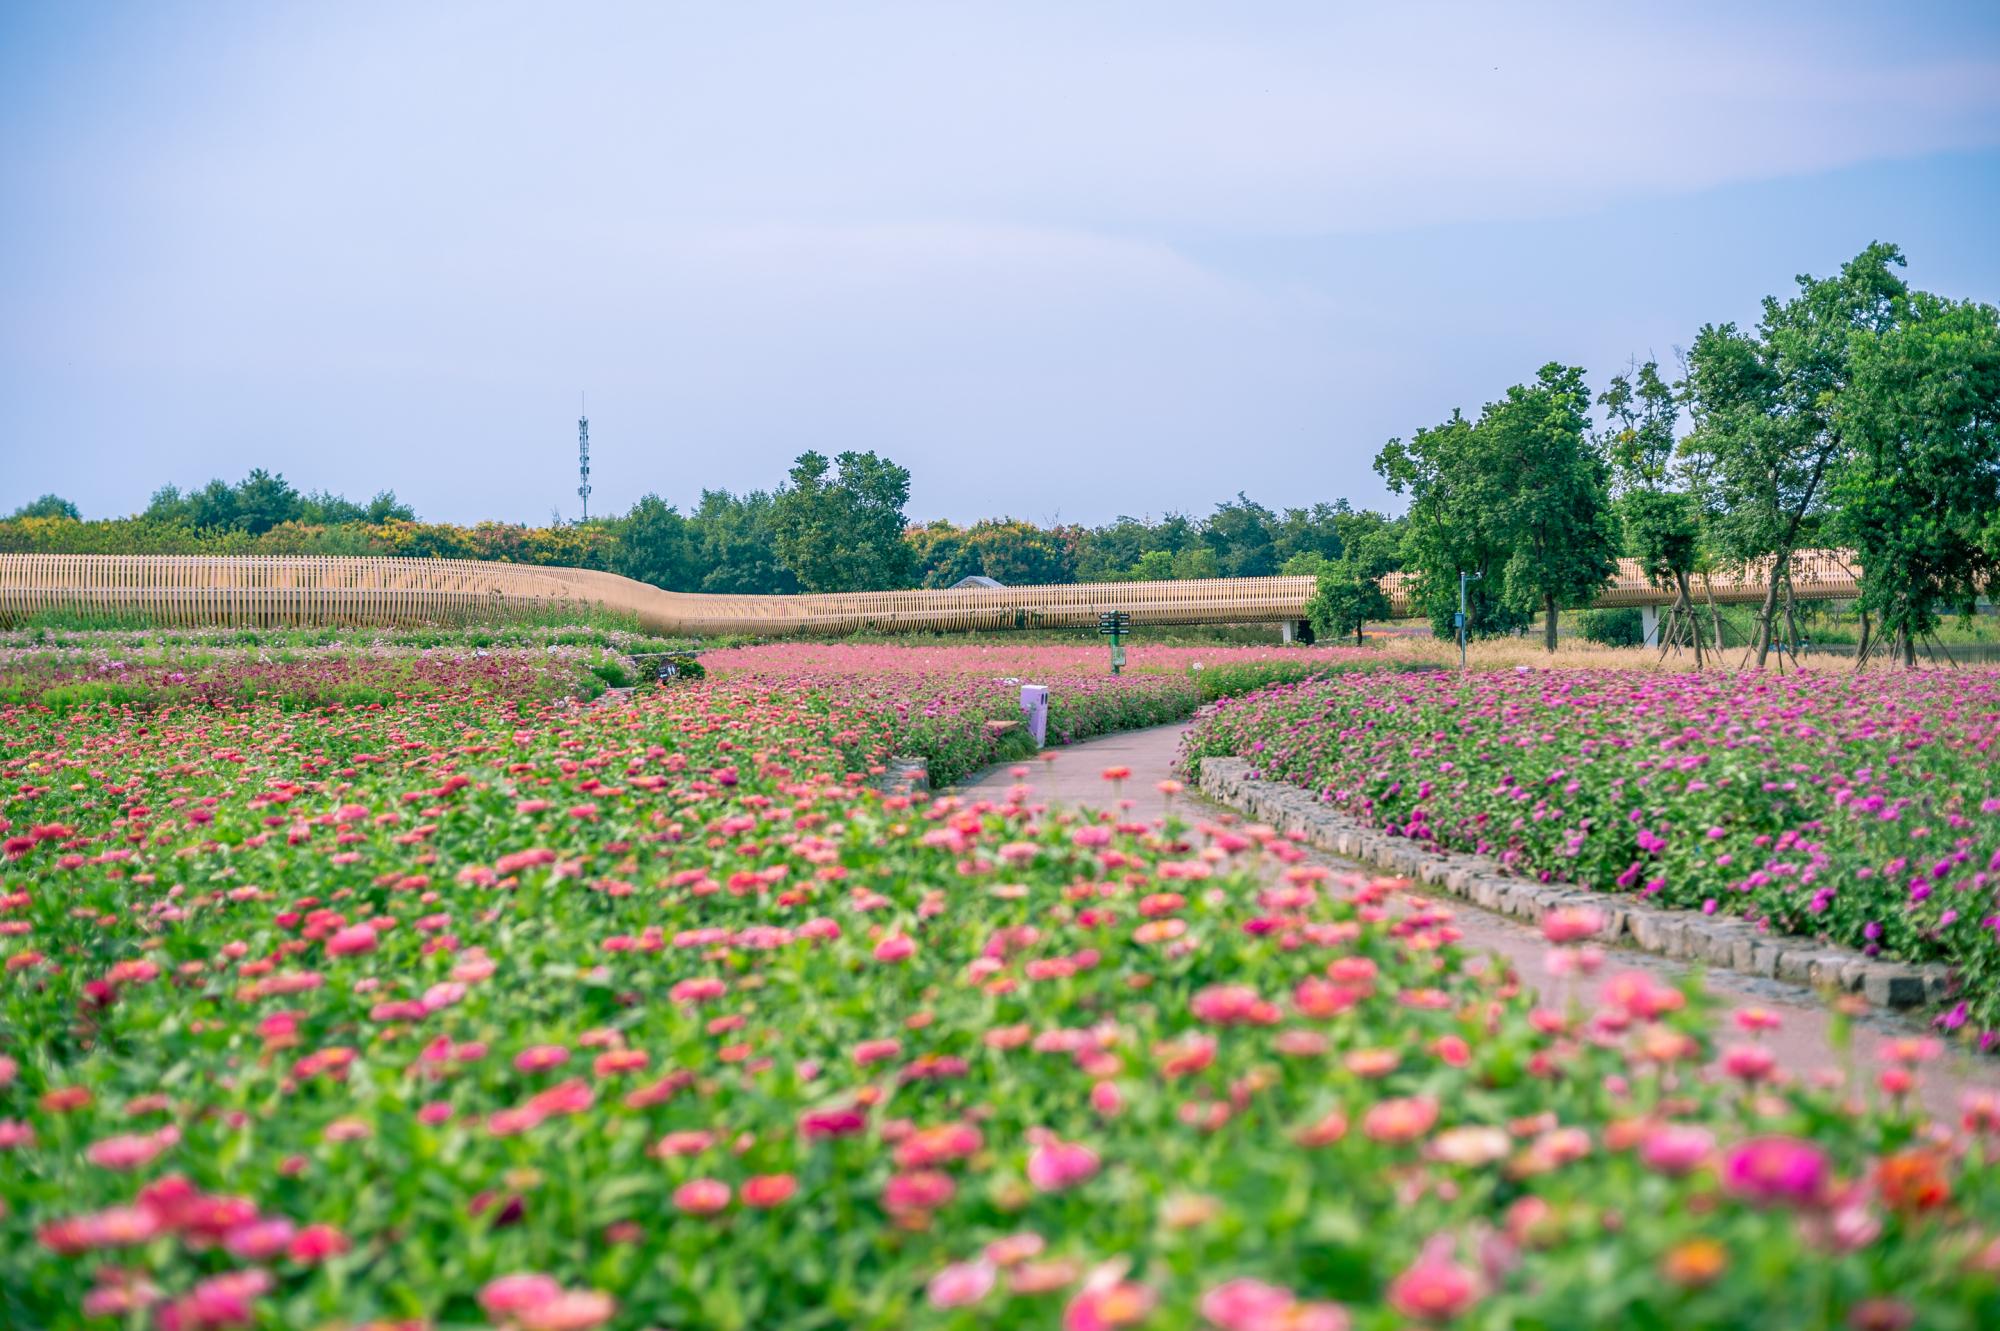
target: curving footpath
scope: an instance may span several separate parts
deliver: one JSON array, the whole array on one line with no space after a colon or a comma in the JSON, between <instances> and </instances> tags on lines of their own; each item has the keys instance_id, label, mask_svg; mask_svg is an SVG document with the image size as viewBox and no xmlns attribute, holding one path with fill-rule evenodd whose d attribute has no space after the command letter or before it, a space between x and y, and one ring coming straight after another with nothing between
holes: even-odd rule
<instances>
[{"instance_id":1,"label":"curving footpath","mask_svg":"<svg viewBox=\"0 0 2000 1331\"><path fill-rule=\"evenodd\" d=\"M1159 782L1182 779L1176 765L1185 724L1175 723L1046 751L1025 778L1037 800L1104 810L1125 799L1122 817L1157 822L1171 813L1198 827L1241 821L1241 814L1198 796L1191 785L1170 798L1158 789ZM1776 1015L1782 1023L1760 1041L1776 1054L1781 1072L1794 1079L1809 1079L1846 1068L1848 1081L1858 1094L1876 1096L1874 1048L1880 1041L1930 1033L1920 1021L1872 1007L1853 1017L1855 1050L1845 1055L1835 1047L1833 1016L1817 992L1802 985L1733 971L1708 970L1705 985L1717 1001L1714 1043L1720 1049L1745 1041L1735 1025L1735 1013L1757 1008ZM1547 1003L1560 1003L1567 995L1543 968L1548 946L1537 929L1430 888L1413 887L1400 893L1402 910L1443 899L1467 948L1496 954ZM1924 1108L1937 1122L1956 1126L1961 1097L1969 1089L2000 1090L2000 1059L1979 1058L1951 1048L1946 1056L1923 1067L1917 1093ZM1607 970L1642 970L1676 983L1693 969L1686 964L1632 949L1608 947ZM1008 789L1022 779L1005 767L991 770L953 792L969 800L1006 800ZM1381 877L1377 870L1308 848L1309 859L1343 872ZM1130 775L1114 785L1103 772L1128 767Z\"/></svg>"}]
</instances>

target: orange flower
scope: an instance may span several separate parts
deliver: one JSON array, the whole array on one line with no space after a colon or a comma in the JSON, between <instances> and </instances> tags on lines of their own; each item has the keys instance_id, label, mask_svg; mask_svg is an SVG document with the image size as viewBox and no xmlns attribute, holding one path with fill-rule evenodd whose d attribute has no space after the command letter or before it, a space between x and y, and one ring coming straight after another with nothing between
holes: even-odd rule
<instances>
[{"instance_id":1,"label":"orange flower","mask_svg":"<svg viewBox=\"0 0 2000 1331\"><path fill-rule=\"evenodd\" d=\"M1662 1274L1669 1282L1686 1287L1700 1287L1711 1283L1721 1276L1728 1264L1727 1252L1720 1242L1707 1238L1696 1238L1684 1242L1669 1250L1660 1263Z\"/></svg>"},{"instance_id":2,"label":"orange flower","mask_svg":"<svg viewBox=\"0 0 2000 1331\"><path fill-rule=\"evenodd\" d=\"M1922 1212L1940 1208L1952 1198L1951 1186L1938 1153L1927 1149L1910 1149L1893 1154L1878 1162L1875 1172L1876 1184L1886 1204L1897 1211Z\"/></svg>"}]
</instances>

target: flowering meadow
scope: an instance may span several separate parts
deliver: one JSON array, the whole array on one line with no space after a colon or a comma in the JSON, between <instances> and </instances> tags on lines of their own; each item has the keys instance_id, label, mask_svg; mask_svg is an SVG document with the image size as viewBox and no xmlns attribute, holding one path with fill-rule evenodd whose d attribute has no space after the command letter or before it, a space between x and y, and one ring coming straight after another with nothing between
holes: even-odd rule
<instances>
[{"instance_id":1,"label":"flowering meadow","mask_svg":"<svg viewBox=\"0 0 2000 1331\"><path fill-rule=\"evenodd\" d=\"M1946 1029L1972 1028L1990 1046L2000 1013L2000 674L1984 671L1822 675L1658 675L1596 670L1525 670L1467 675L1358 676L1254 693L1219 705L1189 738L1188 756L1243 755L1265 777L1315 788L1324 801L1401 836L1491 855L1518 871L1704 911L1737 912L1778 932L1817 936L1870 952L1952 964L1964 995L1938 1018Z\"/></svg>"},{"instance_id":2,"label":"flowering meadow","mask_svg":"<svg viewBox=\"0 0 2000 1331\"><path fill-rule=\"evenodd\" d=\"M1380 668L1380 656L1352 648L1203 647L1132 646L1124 675L1111 676L1105 646L969 645L942 642L934 646L789 643L709 651L701 657L705 668L810 696L822 696L893 718L903 750L927 756L933 783L951 783L995 761L991 727L1010 730L1019 716L1019 685L1036 682L1050 687L1047 743L1058 746L1112 732L1183 720L1206 701L1283 682L1299 682L1357 669ZM998 757L1033 751L1002 749Z\"/></svg>"},{"instance_id":3,"label":"flowering meadow","mask_svg":"<svg viewBox=\"0 0 2000 1331\"><path fill-rule=\"evenodd\" d=\"M1937 1043L1897 1040L1807 1085L1777 1075L1754 1011L1715 1048L1701 994L1605 964L1588 910L1544 922L1570 988L1537 1006L1506 968L1466 957L1445 910L1388 908L1393 883L1337 875L1264 827L1140 823L1043 807L1025 783L997 802L881 796L868 778L963 696L970 715L989 707L966 670L907 668L884 680L771 656L601 706L440 689L364 706L0 707L0 1326L31 1328L980 1328L1314 1331L1412 1326L1980 1328L2000 1321L2000 1099L1972 1098L1957 1122L1927 1125L1909 1092ZM1136 673L1104 685L1089 715L1143 714L1180 675ZM1429 680L1329 685L1431 693Z\"/></svg>"}]
</instances>

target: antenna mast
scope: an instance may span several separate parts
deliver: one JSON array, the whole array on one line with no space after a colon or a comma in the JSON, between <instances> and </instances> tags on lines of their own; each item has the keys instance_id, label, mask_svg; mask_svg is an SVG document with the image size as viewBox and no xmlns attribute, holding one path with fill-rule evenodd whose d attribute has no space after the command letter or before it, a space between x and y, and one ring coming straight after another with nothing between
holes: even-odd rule
<instances>
[{"instance_id":1,"label":"antenna mast","mask_svg":"<svg viewBox=\"0 0 2000 1331\"><path fill-rule=\"evenodd\" d=\"M578 442L579 452L579 472L580 482L577 491L582 507L582 521L588 522L588 503L592 488L590 481L590 449L588 429L587 400L580 394L580 410Z\"/></svg>"}]
</instances>

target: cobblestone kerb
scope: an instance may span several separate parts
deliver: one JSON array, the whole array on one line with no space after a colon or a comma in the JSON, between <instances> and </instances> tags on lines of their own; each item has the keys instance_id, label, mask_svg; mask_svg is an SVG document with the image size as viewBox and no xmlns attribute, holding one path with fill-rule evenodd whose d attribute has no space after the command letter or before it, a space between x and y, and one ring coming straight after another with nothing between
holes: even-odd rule
<instances>
[{"instance_id":1,"label":"cobblestone kerb","mask_svg":"<svg viewBox=\"0 0 2000 1331\"><path fill-rule=\"evenodd\" d=\"M1325 805L1304 788L1250 777L1251 764L1245 759L1209 757L1200 762L1199 787L1211 798L1332 854L1388 870L1497 913L1537 922L1551 908L1587 905L1601 912L1607 922L1601 937L1667 957L1802 984L1862 994L1874 1006L1916 1008L1945 998L1950 990L1945 966L1880 961L1847 949L1792 936L1771 935L1740 919L1648 906L1622 894L1594 892L1569 883L1543 883L1509 874L1492 858L1435 849L1382 832Z\"/></svg>"}]
</instances>

